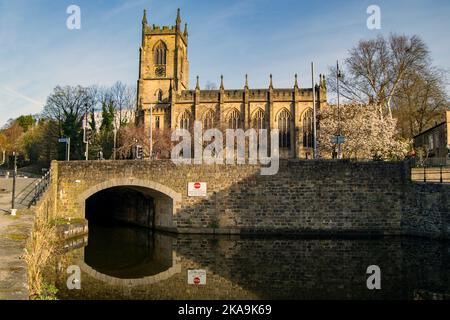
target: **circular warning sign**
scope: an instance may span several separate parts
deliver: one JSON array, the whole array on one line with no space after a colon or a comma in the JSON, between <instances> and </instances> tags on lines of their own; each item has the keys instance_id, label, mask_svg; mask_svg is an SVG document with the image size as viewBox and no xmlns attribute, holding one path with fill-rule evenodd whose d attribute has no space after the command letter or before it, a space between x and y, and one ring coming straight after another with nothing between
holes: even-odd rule
<instances>
[{"instance_id":1,"label":"circular warning sign","mask_svg":"<svg viewBox=\"0 0 450 320\"><path fill-rule=\"evenodd\" d=\"M193 280L194 284L197 284L195 285L200 284L200 277L195 277Z\"/></svg>"},{"instance_id":2,"label":"circular warning sign","mask_svg":"<svg viewBox=\"0 0 450 320\"><path fill-rule=\"evenodd\" d=\"M199 182L197 182L194 184L194 188L196 189L200 189L201 185Z\"/></svg>"}]
</instances>

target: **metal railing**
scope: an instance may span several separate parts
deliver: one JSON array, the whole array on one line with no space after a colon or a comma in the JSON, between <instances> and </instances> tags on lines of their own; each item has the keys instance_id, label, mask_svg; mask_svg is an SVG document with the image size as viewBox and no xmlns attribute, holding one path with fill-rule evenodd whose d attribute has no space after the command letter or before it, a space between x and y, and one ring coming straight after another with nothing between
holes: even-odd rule
<instances>
[{"instance_id":1,"label":"metal railing","mask_svg":"<svg viewBox=\"0 0 450 320\"><path fill-rule=\"evenodd\" d=\"M450 183L450 166L440 165L442 166L432 166L430 167L426 166L420 167L416 167L411 169L411 175L412 181L428 183Z\"/></svg>"},{"instance_id":2,"label":"metal railing","mask_svg":"<svg viewBox=\"0 0 450 320\"><path fill-rule=\"evenodd\" d=\"M29 207L36 204L48 188L50 184L51 180L51 170L49 170L43 177L36 182L34 191L34 195L31 201L30 202Z\"/></svg>"}]
</instances>

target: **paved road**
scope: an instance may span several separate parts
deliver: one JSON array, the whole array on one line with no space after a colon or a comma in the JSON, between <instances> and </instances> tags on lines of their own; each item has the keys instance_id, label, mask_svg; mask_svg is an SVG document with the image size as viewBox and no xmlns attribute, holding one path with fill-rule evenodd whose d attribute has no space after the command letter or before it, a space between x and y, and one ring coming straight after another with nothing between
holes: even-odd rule
<instances>
[{"instance_id":1,"label":"paved road","mask_svg":"<svg viewBox=\"0 0 450 320\"><path fill-rule=\"evenodd\" d=\"M17 216L14 217L10 215L9 211L11 207L12 189L13 179L1 175L0 178L0 300L8 299L28 299L27 278L26 262L22 259L27 239L31 231L33 220L33 216L30 211L25 209L28 205L34 195L34 190L37 178L30 178L18 177L16 181L16 208L20 210Z\"/></svg>"},{"instance_id":2,"label":"paved road","mask_svg":"<svg viewBox=\"0 0 450 320\"><path fill-rule=\"evenodd\" d=\"M33 220L33 216L29 210L22 210L17 216L13 217L8 213L0 212L0 300L17 300L28 299L27 274L26 262L23 260L24 249L26 245L26 241L31 232Z\"/></svg>"},{"instance_id":3,"label":"paved road","mask_svg":"<svg viewBox=\"0 0 450 320\"><path fill-rule=\"evenodd\" d=\"M27 178L19 177L16 181L16 208L19 209L26 208L32 199L34 195L34 191L37 180L36 178ZM13 179L11 178L0 177L0 211L10 210L11 206L12 194L12 184Z\"/></svg>"}]
</instances>

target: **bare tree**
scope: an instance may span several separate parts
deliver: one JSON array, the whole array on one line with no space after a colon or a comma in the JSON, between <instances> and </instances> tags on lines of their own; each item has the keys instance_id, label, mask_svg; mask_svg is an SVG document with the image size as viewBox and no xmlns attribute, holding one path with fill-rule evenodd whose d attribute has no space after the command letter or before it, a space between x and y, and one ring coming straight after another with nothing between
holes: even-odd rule
<instances>
[{"instance_id":1,"label":"bare tree","mask_svg":"<svg viewBox=\"0 0 450 320\"><path fill-rule=\"evenodd\" d=\"M43 113L44 117L62 122L71 119L78 121L82 119L88 109L94 105L96 101L92 90L94 89L78 86L74 87L68 86L63 87L57 86L52 94L48 97Z\"/></svg>"},{"instance_id":2,"label":"bare tree","mask_svg":"<svg viewBox=\"0 0 450 320\"><path fill-rule=\"evenodd\" d=\"M432 126L437 122L445 121L445 110L449 107L448 98L445 89L446 72L431 68L428 70L424 70L420 72L413 71L407 74L404 80L400 82L397 93L393 100L394 110L394 115L398 120L399 131L403 137L410 138Z\"/></svg>"},{"instance_id":3,"label":"bare tree","mask_svg":"<svg viewBox=\"0 0 450 320\"><path fill-rule=\"evenodd\" d=\"M387 39L381 36L372 40L361 40L358 45L349 51L349 57L345 60L340 89L342 96L347 99L359 103L374 103L380 107L380 113L387 111L390 116L392 116L392 100L397 93L401 83L410 72L425 70L430 61L428 49L424 42L417 36L413 36L397 35L393 34ZM336 90L336 70L334 67L330 69L330 75L328 79L329 85L332 90Z\"/></svg>"},{"instance_id":4,"label":"bare tree","mask_svg":"<svg viewBox=\"0 0 450 320\"><path fill-rule=\"evenodd\" d=\"M43 113L44 117L48 119L55 120L58 124L59 132L59 136L66 136L71 138L71 143L72 159L80 159L84 158L84 148L82 138L82 125L85 115L96 102L96 97L92 94L96 91L90 88L78 86L74 87L68 86L62 87L58 86L54 88L53 93L49 95Z\"/></svg>"},{"instance_id":5,"label":"bare tree","mask_svg":"<svg viewBox=\"0 0 450 320\"><path fill-rule=\"evenodd\" d=\"M120 132L117 153L118 157L126 159L132 157L133 149L138 145L142 146L146 156L148 156L149 144L148 134L143 127L136 127L132 124L120 128L119 134ZM156 155L160 158L170 158L170 153L172 148L171 133L171 129L153 129L153 149Z\"/></svg>"},{"instance_id":6,"label":"bare tree","mask_svg":"<svg viewBox=\"0 0 450 320\"><path fill-rule=\"evenodd\" d=\"M127 85L119 81L109 88L109 97L113 100L117 115L116 120L116 126L117 128L124 125L130 120L132 120L133 115L136 105L136 87Z\"/></svg>"}]
</instances>

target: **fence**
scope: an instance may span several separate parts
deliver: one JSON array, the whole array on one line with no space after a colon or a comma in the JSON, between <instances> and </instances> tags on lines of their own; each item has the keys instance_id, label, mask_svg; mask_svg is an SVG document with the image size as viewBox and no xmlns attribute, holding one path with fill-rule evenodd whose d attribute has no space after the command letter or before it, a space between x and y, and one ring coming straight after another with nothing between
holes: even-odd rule
<instances>
[{"instance_id":1,"label":"fence","mask_svg":"<svg viewBox=\"0 0 450 320\"><path fill-rule=\"evenodd\" d=\"M51 181L51 170L49 170L43 177L36 182L34 191L34 195L29 205L30 206L35 205L39 200L49 186Z\"/></svg>"},{"instance_id":2,"label":"fence","mask_svg":"<svg viewBox=\"0 0 450 320\"><path fill-rule=\"evenodd\" d=\"M412 168L411 172L412 176L412 180L417 182L434 183L450 183L450 166L440 165L442 166L427 167L427 166Z\"/></svg>"}]
</instances>

